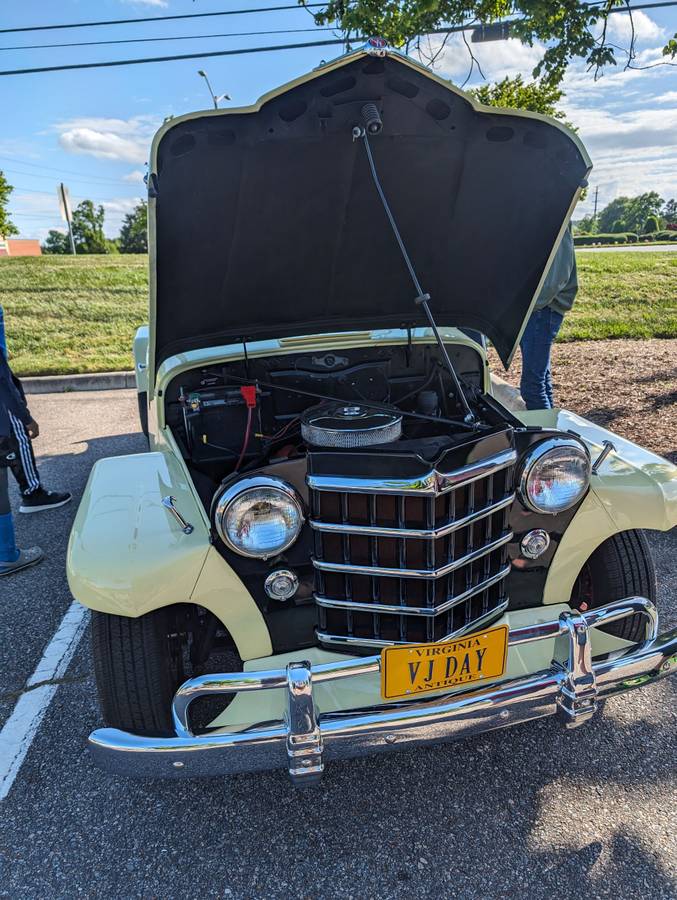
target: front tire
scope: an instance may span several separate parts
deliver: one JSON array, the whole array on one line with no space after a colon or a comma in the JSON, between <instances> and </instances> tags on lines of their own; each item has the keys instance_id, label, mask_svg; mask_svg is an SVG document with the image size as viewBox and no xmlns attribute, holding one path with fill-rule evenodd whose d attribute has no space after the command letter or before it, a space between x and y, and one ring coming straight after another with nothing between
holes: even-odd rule
<instances>
[{"instance_id":1,"label":"front tire","mask_svg":"<svg viewBox=\"0 0 677 900\"><path fill-rule=\"evenodd\" d=\"M145 437L148 438L149 434L148 411L148 393L145 391L137 393L137 400L139 417L141 430Z\"/></svg>"},{"instance_id":2,"label":"front tire","mask_svg":"<svg viewBox=\"0 0 677 900\"><path fill-rule=\"evenodd\" d=\"M131 618L94 612L92 619L92 640L95 674L102 713L107 725L138 734L150 736L171 736L175 734L171 716L171 706L174 693L186 677L183 666L181 648L176 639L173 618L167 609L160 609L137 618Z\"/></svg>"},{"instance_id":3,"label":"front tire","mask_svg":"<svg viewBox=\"0 0 677 900\"><path fill-rule=\"evenodd\" d=\"M611 602L633 596L642 596L656 603L656 576L650 547L643 531L631 530L616 534L606 540L595 550L581 571L572 592L571 606L582 611L605 605ZM617 637L637 643L644 639L646 620L644 616L637 614L607 626L604 630Z\"/></svg>"}]
</instances>

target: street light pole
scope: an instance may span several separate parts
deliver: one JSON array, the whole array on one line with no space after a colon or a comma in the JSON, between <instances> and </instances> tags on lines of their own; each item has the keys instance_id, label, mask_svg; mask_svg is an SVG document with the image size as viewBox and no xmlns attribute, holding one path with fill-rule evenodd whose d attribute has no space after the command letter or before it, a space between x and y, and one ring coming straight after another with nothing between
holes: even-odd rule
<instances>
[{"instance_id":1,"label":"street light pole","mask_svg":"<svg viewBox=\"0 0 677 900\"><path fill-rule=\"evenodd\" d=\"M210 83L206 72L201 69L197 73L200 77L204 78L210 94L215 109L218 109L218 101L224 99L229 100L231 99L228 94L216 95L214 93Z\"/></svg>"}]
</instances>

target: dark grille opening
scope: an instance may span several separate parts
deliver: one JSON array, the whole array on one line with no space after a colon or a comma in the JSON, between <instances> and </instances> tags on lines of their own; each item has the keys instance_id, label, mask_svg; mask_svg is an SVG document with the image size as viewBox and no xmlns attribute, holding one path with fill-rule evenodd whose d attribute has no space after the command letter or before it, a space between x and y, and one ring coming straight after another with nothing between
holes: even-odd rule
<instances>
[{"instance_id":1,"label":"dark grille opening","mask_svg":"<svg viewBox=\"0 0 677 900\"><path fill-rule=\"evenodd\" d=\"M458 473L458 484L445 488L443 493L413 494L346 493L311 486L310 495L315 540L316 598L319 608L319 638L326 643L351 642L371 646L397 642L433 642L480 625L501 613L507 604L505 581L509 568L507 555L509 506L514 498L513 487L515 454L507 452L477 464L485 467L481 477L463 481L463 472Z\"/></svg>"}]
</instances>

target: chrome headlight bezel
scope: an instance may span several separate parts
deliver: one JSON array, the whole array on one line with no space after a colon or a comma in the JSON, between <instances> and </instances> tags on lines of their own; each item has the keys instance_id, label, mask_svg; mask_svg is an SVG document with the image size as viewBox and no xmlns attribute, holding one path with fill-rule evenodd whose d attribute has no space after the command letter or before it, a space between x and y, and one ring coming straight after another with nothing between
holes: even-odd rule
<instances>
[{"instance_id":1,"label":"chrome headlight bezel","mask_svg":"<svg viewBox=\"0 0 677 900\"><path fill-rule=\"evenodd\" d=\"M214 510L214 525L219 536L225 545L231 550L241 556L249 558L265 560L279 555L295 543L299 536L305 521L305 512L302 498L298 492L292 485L278 477L263 475L252 475L243 477L227 486L218 497ZM228 534L226 523L226 516L231 505L245 494L252 491L266 489L281 495L294 506L298 516L298 526L292 536L283 544L271 551L261 552L255 552L247 551L233 543Z\"/></svg>"},{"instance_id":2,"label":"chrome headlight bezel","mask_svg":"<svg viewBox=\"0 0 677 900\"><path fill-rule=\"evenodd\" d=\"M589 488L591 475L591 458L586 445L573 436L558 435L549 437L528 448L520 464L518 480L518 493L521 501L526 508L533 512L543 515L558 515L572 508L582 500ZM559 450L566 450L573 451L579 454L585 468L585 481L584 486L574 500L556 509L547 509L535 503L529 493L528 487L529 481L537 467L544 462L548 455Z\"/></svg>"}]
</instances>

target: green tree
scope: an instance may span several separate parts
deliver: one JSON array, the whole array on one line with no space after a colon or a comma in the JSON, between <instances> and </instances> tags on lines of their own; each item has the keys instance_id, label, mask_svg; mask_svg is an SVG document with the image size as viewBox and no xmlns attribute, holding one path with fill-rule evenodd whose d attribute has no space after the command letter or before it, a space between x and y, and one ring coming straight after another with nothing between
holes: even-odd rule
<instances>
[{"instance_id":1,"label":"green tree","mask_svg":"<svg viewBox=\"0 0 677 900\"><path fill-rule=\"evenodd\" d=\"M47 254L67 254L71 252L70 243L68 235L58 230L50 230L46 239L42 246L43 252Z\"/></svg>"},{"instance_id":2,"label":"green tree","mask_svg":"<svg viewBox=\"0 0 677 900\"><path fill-rule=\"evenodd\" d=\"M620 222L620 230L641 233L649 216L659 216L663 201L656 191L652 191L633 197L618 196L600 212L598 218L598 230L602 233L613 232L615 223Z\"/></svg>"},{"instance_id":3,"label":"green tree","mask_svg":"<svg viewBox=\"0 0 677 900\"><path fill-rule=\"evenodd\" d=\"M660 230L660 222L656 215L652 215L647 218L643 229L643 233L646 234L654 233Z\"/></svg>"},{"instance_id":4,"label":"green tree","mask_svg":"<svg viewBox=\"0 0 677 900\"><path fill-rule=\"evenodd\" d=\"M610 229L611 233L617 234L624 233L626 229L623 219L616 219L612 224Z\"/></svg>"},{"instance_id":5,"label":"green tree","mask_svg":"<svg viewBox=\"0 0 677 900\"><path fill-rule=\"evenodd\" d=\"M119 239L119 248L121 253L147 253L148 249L147 240L147 204L143 199L134 209L132 212L127 214L121 228Z\"/></svg>"},{"instance_id":6,"label":"green tree","mask_svg":"<svg viewBox=\"0 0 677 900\"><path fill-rule=\"evenodd\" d=\"M92 254L104 254L108 252L105 236L103 230L105 212L103 206L95 207L91 200L83 200L72 213L72 230L77 253Z\"/></svg>"},{"instance_id":7,"label":"green tree","mask_svg":"<svg viewBox=\"0 0 677 900\"><path fill-rule=\"evenodd\" d=\"M4 173L0 170L0 237L7 237L18 234L18 230L9 217L7 206L11 194L14 188L7 181Z\"/></svg>"},{"instance_id":8,"label":"green tree","mask_svg":"<svg viewBox=\"0 0 677 900\"><path fill-rule=\"evenodd\" d=\"M594 234L597 230L595 219L590 215L589 215L582 218L575 223L574 224L574 234Z\"/></svg>"},{"instance_id":9,"label":"green tree","mask_svg":"<svg viewBox=\"0 0 677 900\"><path fill-rule=\"evenodd\" d=\"M615 47L608 43L606 25L608 14L618 3L613 0L596 5L578 0L561 0L551 3L543 0L414 0L329 0L322 10L314 15L317 25L336 24L347 35L380 35L393 45L399 47L421 35L429 34L440 28L468 25L486 25L514 17L509 26L511 34L529 46L538 40L547 46L543 59L534 70L534 77L542 77L555 85L561 81L568 65L574 58L584 57L593 73L597 73L606 66L616 64ZM664 51L667 55L677 53L677 41L670 41ZM302 5L309 4L309 0L297 0ZM621 56L623 62L627 58L624 51ZM631 46L622 51L632 50Z\"/></svg>"},{"instance_id":10,"label":"green tree","mask_svg":"<svg viewBox=\"0 0 677 900\"><path fill-rule=\"evenodd\" d=\"M566 117L564 113L556 107L565 94L556 85L543 81L524 82L521 73L513 78L507 77L493 84L486 83L470 91L481 103L492 106L522 109L547 115L562 120Z\"/></svg>"},{"instance_id":11,"label":"green tree","mask_svg":"<svg viewBox=\"0 0 677 900\"><path fill-rule=\"evenodd\" d=\"M677 224L677 200L673 199L669 199L664 205L661 211L661 215L667 225Z\"/></svg>"}]
</instances>

